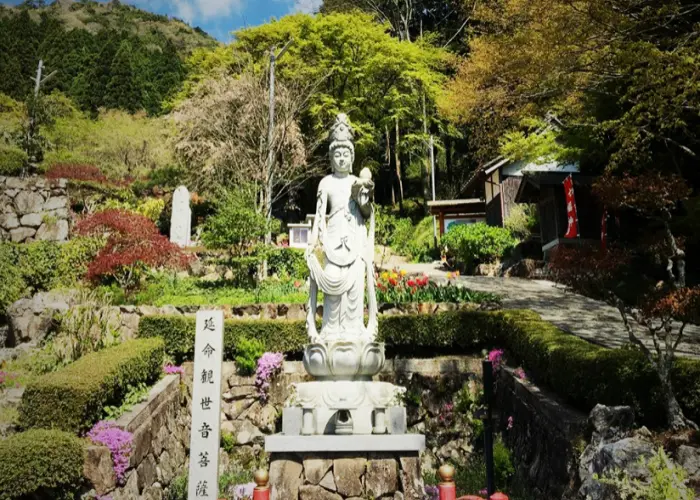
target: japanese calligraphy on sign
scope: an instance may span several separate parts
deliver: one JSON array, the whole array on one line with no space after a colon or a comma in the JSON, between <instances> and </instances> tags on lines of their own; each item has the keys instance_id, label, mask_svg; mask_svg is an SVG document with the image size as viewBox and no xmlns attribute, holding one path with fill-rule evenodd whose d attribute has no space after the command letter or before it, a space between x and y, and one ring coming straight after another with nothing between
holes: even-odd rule
<instances>
[{"instance_id":1,"label":"japanese calligraphy on sign","mask_svg":"<svg viewBox=\"0 0 700 500\"><path fill-rule=\"evenodd\" d=\"M198 311L196 325L192 411L192 428L190 450L190 463L188 489L188 500L209 499L218 499L218 466L220 431L220 420L223 335L223 311Z\"/></svg>"}]
</instances>

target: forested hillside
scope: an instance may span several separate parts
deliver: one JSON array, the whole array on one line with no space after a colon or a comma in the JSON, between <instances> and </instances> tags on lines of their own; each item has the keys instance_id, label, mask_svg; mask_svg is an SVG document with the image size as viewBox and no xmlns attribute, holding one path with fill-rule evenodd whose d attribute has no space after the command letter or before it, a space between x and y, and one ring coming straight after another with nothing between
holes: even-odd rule
<instances>
[{"instance_id":1,"label":"forested hillside","mask_svg":"<svg viewBox=\"0 0 700 500\"><path fill-rule=\"evenodd\" d=\"M118 2L100 3L91 1L77 2L63 0L47 5L39 1L28 1L15 8L0 5L0 74L4 75L0 82L0 92L20 100L24 99L34 86L32 81L39 59L44 59L45 74L58 71L42 90L45 94L58 89L73 99L81 109L94 113L101 107L123 109L131 112L144 109L150 114L159 114L163 100L177 90L185 76L184 61L194 48L216 46L217 42L202 31L191 27L180 21L149 13Z\"/></svg>"}]
</instances>

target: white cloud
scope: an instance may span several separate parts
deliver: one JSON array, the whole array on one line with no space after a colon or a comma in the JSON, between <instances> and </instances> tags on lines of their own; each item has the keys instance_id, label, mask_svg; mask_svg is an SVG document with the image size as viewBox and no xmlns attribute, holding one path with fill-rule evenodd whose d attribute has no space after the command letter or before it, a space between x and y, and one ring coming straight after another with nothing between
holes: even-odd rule
<instances>
[{"instance_id":1,"label":"white cloud","mask_svg":"<svg viewBox=\"0 0 700 500\"><path fill-rule=\"evenodd\" d=\"M246 0L129 0L132 3L150 10L154 10L160 7L174 7L173 15L189 23L207 21L219 17L227 17L233 14L238 14L242 12L245 5Z\"/></svg>"},{"instance_id":2,"label":"white cloud","mask_svg":"<svg viewBox=\"0 0 700 500\"><path fill-rule=\"evenodd\" d=\"M292 8L292 12L313 13L318 11L324 0L293 0L294 2Z\"/></svg>"}]
</instances>

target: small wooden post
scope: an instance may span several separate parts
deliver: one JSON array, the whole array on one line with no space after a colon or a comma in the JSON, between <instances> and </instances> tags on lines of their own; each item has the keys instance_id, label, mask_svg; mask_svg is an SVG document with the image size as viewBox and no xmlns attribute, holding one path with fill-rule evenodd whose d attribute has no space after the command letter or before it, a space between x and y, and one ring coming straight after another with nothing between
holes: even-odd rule
<instances>
[{"instance_id":1,"label":"small wooden post","mask_svg":"<svg viewBox=\"0 0 700 500\"><path fill-rule=\"evenodd\" d=\"M254 480L257 485L254 490L253 495L253 500L270 500L269 473L263 469L258 469L254 474Z\"/></svg>"},{"instance_id":2,"label":"small wooden post","mask_svg":"<svg viewBox=\"0 0 700 500\"><path fill-rule=\"evenodd\" d=\"M438 486L439 494L439 500L456 500L456 486L454 480L455 469L452 465L444 464L439 468L438 472L441 482Z\"/></svg>"}]
</instances>

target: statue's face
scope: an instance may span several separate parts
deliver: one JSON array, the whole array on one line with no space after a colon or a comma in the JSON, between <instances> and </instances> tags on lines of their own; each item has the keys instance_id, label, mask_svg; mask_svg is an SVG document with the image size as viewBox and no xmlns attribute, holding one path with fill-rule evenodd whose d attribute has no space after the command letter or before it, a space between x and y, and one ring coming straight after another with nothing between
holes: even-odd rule
<instances>
[{"instance_id":1,"label":"statue's face","mask_svg":"<svg viewBox=\"0 0 700 500\"><path fill-rule=\"evenodd\" d=\"M352 173L353 160L354 160L352 151L348 148L344 147L339 147L334 150L331 154L331 162L334 172L343 173Z\"/></svg>"}]
</instances>

